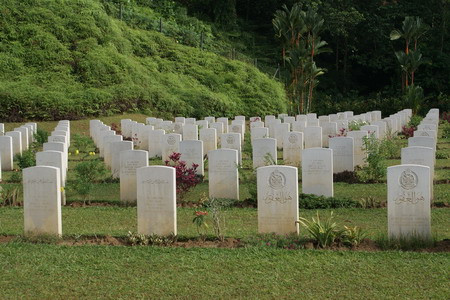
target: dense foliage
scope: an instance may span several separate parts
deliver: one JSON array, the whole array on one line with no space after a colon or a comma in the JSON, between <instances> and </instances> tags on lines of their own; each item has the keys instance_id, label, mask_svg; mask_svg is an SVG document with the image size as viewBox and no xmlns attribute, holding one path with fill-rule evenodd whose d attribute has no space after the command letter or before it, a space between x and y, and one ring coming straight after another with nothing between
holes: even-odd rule
<instances>
[{"instance_id":1,"label":"dense foliage","mask_svg":"<svg viewBox=\"0 0 450 300\"><path fill-rule=\"evenodd\" d=\"M86 116L140 110L165 117L182 114L197 117L212 115L234 116L238 114L251 115L281 112L286 110L286 97L282 85L248 64L185 45L197 46L198 42L192 32L205 32L205 39L211 39L211 28L194 18L187 17L185 11L181 22L167 20L161 34L158 29L161 14L154 11L151 6L138 6L145 1L111 1L89 0L70 1L60 0L5 0L0 3L0 71L0 120L21 121L27 119L74 119ZM159 9L165 9L164 3L171 1L162 1ZM190 32L186 31L193 25L198 26ZM169 10L166 15L174 13Z\"/></svg>"},{"instance_id":2,"label":"dense foliage","mask_svg":"<svg viewBox=\"0 0 450 300\"><path fill-rule=\"evenodd\" d=\"M444 111L450 110L450 87L449 83L450 65L450 0L432 0L428 1L418 0L392 1L366 0L258 0L224 1L234 8L220 11L211 9L216 1L210 0L177 0L188 7L189 12L210 20L226 19L216 15L230 13L227 19L243 24L271 40L266 40L266 61L274 66L281 62L280 55L282 46L276 41L271 22L276 11L281 9L285 4L289 9L296 3L314 7L323 19L325 28L321 34L321 38L326 41L333 52L323 54L315 58L317 65L328 70L320 79L320 84L317 89L313 110L321 114L332 113L349 109L358 113L374 109L380 109L385 113L395 112L409 105L401 98L402 84L405 80L402 67L394 53L405 49L405 42L403 38L391 41L390 34L395 28L402 32L403 22L407 16L419 17L429 29L420 37L420 50L424 58L415 77L415 83L423 88L426 98L419 112L425 112L431 107L437 107ZM282 82L289 78L289 70L282 68Z\"/></svg>"}]
</instances>

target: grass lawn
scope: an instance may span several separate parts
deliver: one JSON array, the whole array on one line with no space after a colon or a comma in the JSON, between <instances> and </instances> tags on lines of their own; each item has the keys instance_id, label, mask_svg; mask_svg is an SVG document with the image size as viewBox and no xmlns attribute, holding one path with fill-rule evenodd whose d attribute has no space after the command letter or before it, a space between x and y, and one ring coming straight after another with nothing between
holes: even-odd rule
<instances>
[{"instance_id":1,"label":"grass lawn","mask_svg":"<svg viewBox=\"0 0 450 300\"><path fill-rule=\"evenodd\" d=\"M217 249L195 248L125 247L91 246L74 247L21 243L11 243L0 246L0 268L2 272L0 280L1 298L134 298L229 299L240 298L263 299L408 299L448 299L448 283L450 256L446 254L439 254L404 252L350 252L306 250L297 251L263 248Z\"/></svg>"}]
</instances>

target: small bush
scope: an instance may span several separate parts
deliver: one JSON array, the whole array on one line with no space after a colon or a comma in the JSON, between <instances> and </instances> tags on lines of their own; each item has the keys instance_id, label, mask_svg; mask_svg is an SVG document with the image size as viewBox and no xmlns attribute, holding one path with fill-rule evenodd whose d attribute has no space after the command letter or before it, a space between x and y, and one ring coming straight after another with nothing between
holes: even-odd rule
<instances>
[{"instance_id":1,"label":"small bush","mask_svg":"<svg viewBox=\"0 0 450 300\"><path fill-rule=\"evenodd\" d=\"M340 208L344 208L357 207L359 203L349 198L340 198L330 197L318 196L310 194L299 194L299 208L304 209L321 209Z\"/></svg>"},{"instance_id":2,"label":"small bush","mask_svg":"<svg viewBox=\"0 0 450 300\"><path fill-rule=\"evenodd\" d=\"M401 134L406 138L413 137L414 131L417 129L413 126L402 126L402 132Z\"/></svg>"},{"instance_id":3,"label":"small bush","mask_svg":"<svg viewBox=\"0 0 450 300\"><path fill-rule=\"evenodd\" d=\"M22 172L18 170L14 170L10 177L9 182L16 183L20 183L22 180Z\"/></svg>"},{"instance_id":4,"label":"small bush","mask_svg":"<svg viewBox=\"0 0 450 300\"><path fill-rule=\"evenodd\" d=\"M84 153L86 157L87 156L89 155L89 149L94 148L95 148L95 146L91 138L87 136L79 134L74 134L72 138L73 140L72 146L81 153Z\"/></svg>"},{"instance_id":5,"label":"small bush","mask_svg":"<svg viewBox=\"0 0 450 300\"><path fill-rule=\"evenodd\" d=\"M384 160L385 159L383 151L382 142L376 138L374 134L372 134L368 137L363 137L363 147L367 154L365 160L367 163L357 174L360 181L365 182L377 182L381 181L386 174L386 166Z\"/></svg>"},{"instance_id":6,"label":"small bush","mask_svg":"<svg viewBox=\"0 0 450 300\"><path fill-rule=\"evenodd\" d=\"M35 166L36 164L35 152L30 149L29 150L23 151L21 155L19 154L16 155L15 158L17 161L18 166L20 170L22 170L29 167Z\"/></svg>"},{"instance_id":7,"label":"small bush","mask_svg":"<svg viewBox=\"0 0 450 300\"><path fill-rule=\"evenodd\" d=\"M368 125L368 123L364 121L358 120L354 120L350 122L349 121L348 127L350 131L356 131L360 130L361 126Z\"/></svg>"},{"instance_id":8,"label":"small bush","mask_svg":"<svg viewBox=\"0 0 450 300\"><path fill-rule=\"evenodd\" d=\"M421 116L417 115L413 115L410 119L408 123L408 126L411 127L417 128L420 123L423 119Z\"/></svg>"},{"instance_id":9,"label":"small bush","mask_svg":"<svg viewBox=\"0 0 450 300\"><path fill-rule=\"evenodd\" d=\"M371 208L379 208L384 207L386 206L386 202L381 202L383 201L376 200L376 198L372 196L367 196L369 197L362 198L358 201L359 205L359 207L368 209Z\"/></svg>"},{"instance_id":10,"label":"small bush","mask_svg":"<svg viewBox=\"0 0 450 300\"><path fill-rule=\"evenodd\" d=\"M435 158L438 159L448 159L450 157L449 154L443 151L436 151L436 153Z\"/></svg>"},{"instance_id":11,"label":"small bush","mask_svg":"<svg viewBox=\"0 0 450 300\"><path fill-rule=\"evenodd\" d=\"M74 190L83 198L84 203L89 200L89 195L94 187L94 183L100 181L106 175L107 171L103 163L97 160L91 160L78 163L74 169L75 179L71 185Z\"/></svg>"},{"instance_id":12,"label":"small bush","mask_svg":"<svg viewBox=\"0 0 450 300\"><path fill-rule=\"evenodd\" d=\"M49 133L48 132L38 128L36 133L34 135L35 143L39 146L43 145L44 142L45 144L48 140Z\"/></svg>"},{"instance_id":13,"label":"small bush","mask_svg":"<svg viewBox=\"0 0 450 300\"><path fill-rule=\"evenodd\" d=\"M340 242L345 245L348 246L358 246L367 236L367 232L356 226L352 227L350 227L344 226L344 229L341 234L340 238Z\"/></svg>"},{"instance_id":14,"label":"small bush","mask_svg":"<svg viewBox=\"0 0 450 300\"><path fill-rule=\"evenodd\" d=\"M192 167L187 167L186 162L180 160L181 154L179 153L174 153L169 156L169 160L165 161L165 165L174 167L176 170L176 191L179 199L182 199L185 194L191 189L193 188L202 181L202 176L196 174L196 170L199 165L193 164Z\"/></svg>"},{"instance_id":15,"label":"small bush","mask_svg":"<svg viewBox=\"0 0 450 300\"><path fill-rule=\"evenodd\" d=\"M450 137L450 123L448 122L447 122L442 125L442 138L447 139L449 139ZM450 117L450 114L449 115Z\"/></svg>"}]
</instances>

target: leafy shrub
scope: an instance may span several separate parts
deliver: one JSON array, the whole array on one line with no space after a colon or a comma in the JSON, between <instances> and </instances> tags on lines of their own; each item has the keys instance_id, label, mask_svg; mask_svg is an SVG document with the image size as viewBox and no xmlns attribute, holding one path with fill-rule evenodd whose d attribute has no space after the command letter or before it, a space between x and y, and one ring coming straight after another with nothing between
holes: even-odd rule
<instances>
[{"instance_id":1,"label":"leafy shrub","mask_svg":"<svg viewBox=\"0 0 450 300\"><path fill-rule=\"evenodd\" d=\"M83 198L84 203L89 200L89 195L94 187L94 183L100 181L106 175L107 171L104 165L101 161L97 160L89 160L77 164L74 169L75 179L71 185L74 190Z\"/></svg>"},{"instance_id":2,"label":"leafy shrub","mask_svg":"<svg viewBox=\"0 0 450 300\"><path fill-rule=\"evenodd\" d=\"M29 167L35 166L36 164L35 152L30 149L29 150L23 151L22 154L18 154L14 157L17 161L18 167L22 170Z\"/></svg>"},{"instance_id":3,"label":"leafy shrub","mask_svg":"<svg viewBox=\"0 0 450 300\"><path fill-rule=\"evenodd\" d=\"M310 194L299 194L299 208L304 209L319 209L340 208L344 208L357 207L359 203L349 198L340 198L330 197L318 196Z\"/></svg>"},{"instance_id":4,"label":"leafy shrub","mask_svg":"<svg viewBox=\"0 0 450 300\"><path fill-rule=\"evenodd\" d=\"M181 154L179 153L174 153L169 156L169 160L165 160L165 165L174 167L176 170L176 191L179 199L182 199L187 192L198 184L202 181L202 176L196 174L196 170L199 165L193 164L192 167L187 167L186 162L180 160Z\"/></svg>"},{"instance_id":5,"label":"leafy shrub","mask_svg":"<svg viewBox=\"0 0 450 300\"><path fill-rule=\"evenodd\" d=\"M80 152L85 154L85 156L88 156L89 154L89 149L94 148L95 148L95 146L91 138L87 136L79 134L74 134L72 138L73 140L73 144L72 142L73 147Z\"/></svg>"},{"instance_id":6,"label":"leafy shrub","mask_svg":"<svg viewBox=\"0 0 450 300\"><path fill-rule=\"evenodd\" d=\"M420 123L423 119L421 116L417 115L413 115L410 119L409 123L408 121L408 126L411 127L417 128Z\"/></svg>"},{"instance_id":7,"label":"leafy shrub","mask_svg":"<svg viewBox=\"0 0 450 300\"><path fill-rule=\"evenodd\" d=\"M350 131L356 131L360 130L361 126L368 125L368 123L364 121L358 120L354 120L349 122L348 127Z\"/></svg>"},{"instance_id":8,"label":"leafy shrub","mask_svg":"<svg viewBox=\"0 0 450 300\"><path fill-rule=\"evenodd\" d=\"M40 146L47 142L48 140L49 133L46 131L38 128L36 133L34 135L35 143Z\"/></svg>"},{"instance_id":9,"label":"leafy shrub","mask_svg":"<svg viewBox=\"0 0 450 300\"><path fill-rule=\"evenodd\" d=\"M8 180L13 183L20 183L22 180L22 172L18 170L13 170L13 174L12 172L10 179Z\"/></svg>"},{"instance_id":10,"label":"leafy shrub","mask_svg":"<svg viewBox=\"0 0 450 300\"><path fill-rule=\"evenodd\" d=\"M348 171L344 171L342 172L333 174L333 181L336 182L356 183L360 182L359 181L359 179L356 173L357 172Z\"/></svg>"},{"instance_id":11,"label":"leafy shrub","mask_svg":"<svg viewBox=\"0 0 450 300\"><path fill-rule=\"evenodd\" d=\"M381 152L384 157L388 159L399 159L400 157L401 152L401 148L399 145L399 139L398 137L393 135L387 134L385 138L381 140L380 149Z\"/></svg>"},{"instance_id":12,"label":"leafy shrub","mask_svg":"<svg viewBox=\"0 0 450 300\"><path fill-rule=\"evenodd\" d=\"M381 147L382 141L378 140L373 133L368 137L363 137L363 147L367 154L365 160L367 163L367 165L363 166L361 170L357 174L361 182L377 182L381 181L386 174L386 168L384 160L385 159L382 146Z\"/></svg>"}]
</instances>

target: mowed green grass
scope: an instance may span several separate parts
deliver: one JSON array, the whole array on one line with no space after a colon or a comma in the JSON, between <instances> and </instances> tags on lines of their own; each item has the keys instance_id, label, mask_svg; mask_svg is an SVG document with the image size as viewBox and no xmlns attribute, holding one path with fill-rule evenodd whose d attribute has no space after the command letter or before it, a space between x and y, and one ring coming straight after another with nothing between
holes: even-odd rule
<instances>
[{"instance_id":1,"label":"mowed green grass","mask_svg":"<svg viewBox=\"0 0 450 300\"><path fill-rule=\"evenodd\" d=\"M128 231L137 232L137 207L121 207L113 206L111 207L62 207L63 234L72 236L85 235L89 236L100 235L109 235L119 237L127 236ZM329 217L332 211L335 221L341 226L358 226L365 230L370 238L374 240L387 233L387 212L385 208L378 209L342 208L344 209L299 210L300 217L310 218L315 217L318 211L322 218ZM226 237L239 238L246 238L257 234L257 209L249 208L231 208L223 211L224 221L224 232ZM0 235L23 235L23 208L0 208ZM450 210L446 208L432 208L432 229L434 237L438 240L450 238ZM177 208L177 215L178 235L190 238L198 237L195 225L192 222L196 208ZM213 234L212 219L208 216L206 220L209 225L207 233L212 236ZM301 236L307 236L306 230L301 227Z\"/></svg>"},{"instance_id":2,"label":"mowed green grass","mask_svg":"<svg viewBox=\"0 0 450 300\"><path fill-rule=\"evenodd\" d=\"M11 243L0 246L0 268L3 274L0 278L1 298L6 299L29 298L55 298L60 299L97 298L114 299L118 298L159 299L175 298L184 299L234 299L239 298L262 299L448 299L448 283L450 256L445 253L381 252L349 252L308 250L298 251L262 248L217 249L195 248L190 249L153 247L65 246L19 243Z\"/></svg>"}]
</instances>

